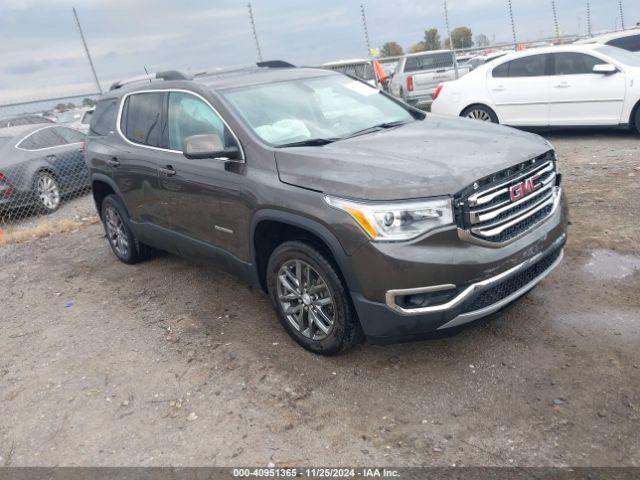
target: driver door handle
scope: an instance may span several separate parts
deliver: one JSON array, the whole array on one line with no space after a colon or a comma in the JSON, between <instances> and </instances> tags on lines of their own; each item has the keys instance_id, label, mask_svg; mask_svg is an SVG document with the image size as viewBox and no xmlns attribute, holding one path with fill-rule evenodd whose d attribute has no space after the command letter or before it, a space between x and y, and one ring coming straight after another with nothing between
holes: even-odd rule
<instances>
[{"instance_id":1,"label":"driver door handle","mask_svg":"<svg viewBox=\"0 0 640 480\"><path fill-rule=\"evenodd\" d=\"M116 167L120 165L120 163L117 158L118 157L111 157L111 158L106 160L106 162L109 166Z\"/></svg>"},{"instance_id":2,"label":"driver door handle","mask_svg":"<svg viewBox=\"0 0 640 480\"><path fill-rule=\"evenodd\" d=\"M164 176L169 177L176 175L176 172L172 165L167 165L164 167L159 169L160 173Z\"/></svg>"}]
</instances>

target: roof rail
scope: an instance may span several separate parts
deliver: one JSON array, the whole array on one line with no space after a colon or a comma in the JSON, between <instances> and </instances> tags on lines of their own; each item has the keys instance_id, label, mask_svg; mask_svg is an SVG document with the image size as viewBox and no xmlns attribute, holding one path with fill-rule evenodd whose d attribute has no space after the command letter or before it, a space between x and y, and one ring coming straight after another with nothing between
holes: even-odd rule
<instances>
[{"instance_id":1,"label":"roof rail","mask_svg":"<svg viewBox=\"0 0 640 480\"><path fill-rule=\"evenodd\" d=\"M269 61L264 61L258 62L255 64L259 67L264 68L296 68L296 66L288 62L280 60L273 60Z\"/></svg>"},{"instance_id":2,"label":"roof rail","mask_svg":"<svg viewBox=\"0 0 640 480\"><path fill-rule=\"evenodd\" d=\"M181 72L173 70L164 71L155 73L151 73L147 75L143 75L134 77L116 82L111 85L110 90L113 90L121 88L127 85L138 83L151 82L155 80L161 80L165 81L174 80L190 80L190 77Z\"/></svg>"}]
</instances>

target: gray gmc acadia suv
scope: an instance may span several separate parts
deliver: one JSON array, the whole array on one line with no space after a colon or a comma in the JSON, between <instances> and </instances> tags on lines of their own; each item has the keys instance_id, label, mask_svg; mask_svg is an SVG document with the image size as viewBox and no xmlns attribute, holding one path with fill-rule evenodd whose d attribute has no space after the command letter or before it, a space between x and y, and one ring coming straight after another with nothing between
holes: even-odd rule
<instances>
[{"instance_id":1,"label":"gray gmc acadia suv","mask_svg":"<svg viewBox=\"0 0 640 480\"><path fill-rule=\"evenodd\" d=\"M113 253L124 263L136 263L157 249L215 264L269 293L283 327L302 346L316 353L332 354L348 349L363 339L383 343L427 336L431 332L456 327L496 312L528 292L561 261L566 236L567 213L552 145L539 136L483 122L425 114L358 80L335 72L267 62L256 67L198 75L193 79L173 71L156 74L153 80L119 82L97 102L85 148L95 199Z\"/></svg>"}]
</instances>

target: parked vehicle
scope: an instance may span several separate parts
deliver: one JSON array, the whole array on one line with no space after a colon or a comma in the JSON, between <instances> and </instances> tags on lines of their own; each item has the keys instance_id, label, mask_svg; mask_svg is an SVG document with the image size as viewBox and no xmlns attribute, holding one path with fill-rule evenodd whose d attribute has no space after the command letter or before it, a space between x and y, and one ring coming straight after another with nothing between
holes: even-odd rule
<instances>
[{"instance_id":1,"label":"parked vehicle","mask_svg":"<svg viewBox=\"0 0 640 480\"><path fill-rule=\"evenodd\" d=\"M620 48L636 53L640 53L640 27L636 27L629 30L627 30L600 35L593 37L579 40L573 43L577 45L594 44L602 44Z\"/></svg>"},{"instance_id":2,"label":"parked vehicle","mask_svg":"<svg viewBox=\"0 0 640 480\"><path fill-rule=\"evenodd\" d=\"M441 83L456 79L456 71L452 52L448 50L439 50L406 55L400 59L390 83L390 92L413 106L422 108L430 105L437 86ZM470 72L470 66L460 63L457 67L458 77Z\"/></svg>"},{"instance_id":3,"label":"parked vehicle","mask_svg":"<svg viewBox=\"0 0 640 480\"><path fill-rule=\"evenodd\" d=\"M6 117L0 119L0 128L5 128L14 126L27 125L39 124L46 123L53 123L52 121L42 116L36 115L29 114L25 115L21 115Z\"/></svg>"},{"instance_id":4,"label":"parked vehicle","mask_svg":"<svg viewBox=\"0 0 640 480\"><path fill-rule=\"evenodd\" d=\"M94 199L114 255L124 263L137 263L155 248L213 263L269 293L282 325L296 342L315 353L332 354L351 348L365 336L372 342L384 343L459 326L502 309L531 289L561 261L566 234L566 210L552 146L540 136L463 119L434 117L409 106L367 84L335 72L306 68L259 68L189 79L178 72L157 73L155 82L121 82L98 101L86 143L86 160L90 168Z\"/></svg>"},{"instance_id":5,"label":"parked vehicle","mask_svg":"<svg viewBox=\"0 0 640 480\"><path fill-rule=\"evenodd\" d=\"M83 134L68 127L46 124L6 127L0 130L0 211L5 212L16 210L33 210L43 213L50 213L56 210L64 196L89 186L89 177L82 151Z\"/></svg>"},{"instance_id":6,"label":"parked vehicle","mask_svg":"<svg viewBox=\"0 0 640 480\"><path fill-rule=\"evenodd\" d=\"M640 58L630 52L614 47L596 44L592 45L572 45L544 48L511 54L479 67L461 79L440 86L432 107L433 112L516 126L607 126L640 129Z\"/></svg>"},{"instance_id":7,"label":"parked vehicle","mask_svg":"<svg viewBox=\"0 0 640 480\"><path fill-rule=\"evenodd\" d=\"M509 51L503 51L497 51L481 55L476 56L468 60L467 64L469 67L469 71L473 70L479 66L501 57L509 53L513 53L513 50Z\"/></svg>"},{"instance_id":8,"label":"parked vehicle","mask_svg":"<svg viewBox=\"0 0 640 480\"><path fill-rule=\"evenodd\" d=\"M89 125L94 108L92 107L84 107L66 111L60 114L56 118L56 123L63 124L80 131L84 133L88 133Z\"/></svg>"}]
</instances>

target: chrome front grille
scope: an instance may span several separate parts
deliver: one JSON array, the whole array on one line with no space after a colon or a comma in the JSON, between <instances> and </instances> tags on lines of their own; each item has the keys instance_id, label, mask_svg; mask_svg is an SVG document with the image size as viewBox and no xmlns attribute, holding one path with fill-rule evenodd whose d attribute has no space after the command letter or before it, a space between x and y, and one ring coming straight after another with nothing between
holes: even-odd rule
<instances>
[{"instance_id":1,"label":"chrome front grille","mask_svg":"<svg viewBox=\"0 0 640 480\"><path fill-rule=\"evenodd\" d=\"M553 152L549 152L536 158L479 180L456 196L455 200L457 224L468 239L475 239L497 245L509 243L533 228L551 215L557 206L560 194L559 181ZM525 189L526 181L533 178L537 188L517 198L512 198L511 189Z\"/></svg>"}]
</instances>

